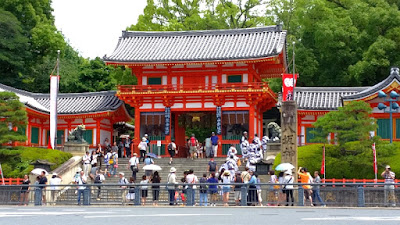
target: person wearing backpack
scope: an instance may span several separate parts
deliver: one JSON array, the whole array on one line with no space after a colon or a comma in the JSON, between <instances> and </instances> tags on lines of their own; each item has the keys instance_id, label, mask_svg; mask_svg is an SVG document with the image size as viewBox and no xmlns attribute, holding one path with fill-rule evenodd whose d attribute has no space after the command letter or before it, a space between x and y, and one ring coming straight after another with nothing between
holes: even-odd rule
<instances>
[{"instance_id":1,"label":"person wearing backpack","mask_svg":"<svg viewBox=\"0 0 400 225\"><path fill-rule=\"evenodd\" d=\"M208 174L204 173L202 179L201 177L199 181L200 185L200 191L199 189L200 195L199 206L207 206L208 200L207 194L208 190L206 183L207 183L207 175Z\"/></svg>"},{"instance_id":2,"label":"person wearing backpack","mask_svg":"<svg viewBox=\"0 0 400 225\"><path fill-rule=\"evenodd\" d=\"M109 175L108 176L108 177L112 176L110 174L110 159L112 158L112 154L111 152L107 152L104 157L104 164L106 165L105 174ZM113 162L112 159L111 162Z\"/></svg>"},{"instance_id":3,"label":"person wearing backpack","mask_svg":"<svg viewBox=\"0 0 400 225\"><path fill-rule=\"evenodd\" d=\"M129 164L129 168L131 169L132 173L132 177L133 177L135 181L136 179L136 175L138 171L139 173L139 161L137 157L137 153L133 153L133 157L131 159L130 157Z\"/></svg>"},{"instance_id":4,"label":"person wearing backpack","mask_svg":"<svg viewBox=\"0 0 400 225\"><path fill-rule=\"evenodd\" d=\"M213 156L208 163L208 170L207 170L209 174L213 173L217 173L215 172L218 171L218 167L216 161L215 163Z\"/></svg>"},{"instance_id":5,"label":"person wearing backpack","mask_svg":"<svg viewBox=\"0 0 400 225\"><path fill-rule=\"evenodd\" d=\"M100 200L101 190L101 185L105 179L105 178L101 170L98 170L96 173L96 175L94 179L94 184L99 185L97 186L98 190L97 194L97 198L98 202Z\"/></svg>"},{"instance_id":6,"label":"person wearing backpack","mask_svg":"<svg viewBox=\"0 0 400 225\"><path fill-rule=\"evenodd\" d=\"M169 142L167 149L168 147L168 151L170 155L170 160L168 164L171 165L173 162L173 157L175 156L176 152L176 144L173 142L176 140L172 139L170 143Z\"/></svg>"},{"instance_id":7,"label":"person wearing backpack","mask_svg":"<svg viewBox=\"0 0 400 225\"><path fill-rule=\"evenodd\" d=\"M113 151L111 156L109 160L110 165L111 169L110 167L110 173L111 175L116 177L118 165L118 155L116 150L114 151Z\"/></svg>"},{"instance_id":8,"label":"person wearing backpack","mask_svg":"<svg viewBox=\"0 0 400 225\"><path fill-rule=\"evenodd\" d=\"M191 159L194 160L194 155L197 150L198 142L198 140L196 139L194 134L192 134L191 137L188 142L189 147L189 151Z\"/></svg>"}]
</instances>

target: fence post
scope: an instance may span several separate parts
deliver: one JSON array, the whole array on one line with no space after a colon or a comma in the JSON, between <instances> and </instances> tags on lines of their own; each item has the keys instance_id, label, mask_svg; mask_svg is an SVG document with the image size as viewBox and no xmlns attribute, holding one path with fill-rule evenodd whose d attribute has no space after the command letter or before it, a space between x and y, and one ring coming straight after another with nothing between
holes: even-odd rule
<instances>
[{"instance_id":1,"label":"fence post","mask_svg":"<svg viewBox=\"0 0 400 225\"><path fill-rule=\"evenodd\" d=\"M299 184L298 191L298 206L304 206L304 190L302 186L300 185Z\"/></svg>"},{"instance_id":2,"label":"fence post","mask_svg":"<svg viewBox=\"0 0 400 225\"><path fill-rule=\"evenodd\" d=\"M90 186L86 186L86 187L83 191L83 205L90 205L91 192L91 188Z\"/></svg>"},{"instance_id":3,"label":"fence post","mask_svg":"<svg viewBox=\"0 0 400 225\"><path fill-rule=\"evenodd\" d=\"M35 187L34 201L34 205L37 206L41 206L42 204L42 189L37 187Z\"/></svg>"},{"instance_id":4,"label":"fence post","mask_svg":"<svg viewBox=\"0 0 400 225\"><path fill-rule=\"evenodd\" d=\"M134 195L135 193L134 205L139 206L137 205L141 205L141 190L139 186L136 186L134 190L135 190L135 191Z\"/></svg>"},{"instance_id":5,"label":"fence post","mask_svg":"<svg viewBox=\"0 0 400 225\"><path fill-rule=\"evenodd\" d=\"M187 198L186 205L189 206L193 206L194 200L193 198L194 192L193 186L189 185L187 189L186 190Z\"/></svg>"},{"instance_id":6,"label":"fence post","mask_svg":"<svg viewBox=\"0 0 400 225\"><path fill-rule=\"evenodd\" d=\"M245 184L241 186L241 206L247 206L247 185Z\"/></svg>"},{"instance_id":7,"label":"fence post","mask_svg":"<svg viewBox=\"0 0 400 225\"><path fill-rule=\"evenodd\" d=\"M365 207L365 201L364 190L363 186L358 186L357 188L358 202L357 206L360 207Z\"/></svg>"}]
</instances>

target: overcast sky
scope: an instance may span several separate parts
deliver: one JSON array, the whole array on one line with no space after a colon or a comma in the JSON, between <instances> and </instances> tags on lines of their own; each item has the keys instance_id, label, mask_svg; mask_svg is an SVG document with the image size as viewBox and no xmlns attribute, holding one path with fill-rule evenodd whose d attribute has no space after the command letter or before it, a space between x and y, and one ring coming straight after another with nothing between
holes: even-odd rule
<instances>
[{"instance_id":1,"label":"overcast sky","mask_svg":"<svg viewBox=\"0 0 400 225\"><path fill-rule=\"evenodd\" d=\"M73 47L80 52L81 56L88 58L102 57L106 54L110 54L116 46L119 38L124 30L129 26L137 22L138 16L143 13L143 10L146 5L146 0L52 0L52 6L54 10L55 22L57 29L61 31Z\"/></svg>"}]
</instances>

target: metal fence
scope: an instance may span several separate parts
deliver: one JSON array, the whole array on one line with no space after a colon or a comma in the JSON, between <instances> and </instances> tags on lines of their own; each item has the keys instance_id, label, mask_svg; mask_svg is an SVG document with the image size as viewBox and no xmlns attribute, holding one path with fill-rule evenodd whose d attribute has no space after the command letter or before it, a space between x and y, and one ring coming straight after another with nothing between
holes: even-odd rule
<instances>
[{"instance_id":1,"label":"metal fence","mask_svg":"<svg viewBox=\"0 0 400 225\"><path fill-rule=\"evenodd\" d=\"M128 184L124 186L117 184L98 184L45 186L33 185L16 185L0 186L0 205L33 205L37 206L44 205L132 205L136 206L147 205L214 206L310 206L311 202L307 196L311 194L314 206L353 207L396 207L400 198L400 190L392 184L378 184L374 183L356 184L329 183L319 184L309 184L315 187L319 186L319 190L314 189L312 193L307 189L303 189L302 184L295 184L293 189L284 190L284 184L270 184L264 183L254 186L247 184L235 184L230 185L222 184L178 184L173 186L166 184ZM318 195L322 201L318 201Z\"/></svg>"}]
</instances>

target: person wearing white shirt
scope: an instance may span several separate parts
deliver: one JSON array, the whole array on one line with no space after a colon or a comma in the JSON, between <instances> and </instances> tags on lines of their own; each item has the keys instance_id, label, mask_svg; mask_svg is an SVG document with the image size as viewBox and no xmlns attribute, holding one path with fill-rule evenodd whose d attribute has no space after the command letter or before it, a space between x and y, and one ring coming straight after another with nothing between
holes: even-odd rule
<instances>
[{"instance_id":1,"label":"person wearing white shirt","mask_svg":"<svg viewBox=\"0 0 400 225\"><path fill-rule=\"evenodd\" d=\"M142 158L143 162L144 162L147 149L147 139L144 137L143 137L141 142L139 143L138 147L140 152L140 156L139 161L139 163Z\"/></svg>"},{"instance_id":2,"label":"person wearing white shirt","mask_svg":"<svg viewBox=\"0 0 400 225\"><path fill-rule=\"evenodd\" d=\"M136 174L139 170L139 159L137 157L137 153L133 153L133 157L131 159L130 157L129 164L129 168L130 168L132 172L132 176L136 182Z\"/></svg>"},{"instance_id":3,"label":"person wearing white shirt","mask_svg":"<svg viewBox=\"0 0 400 225\"><path fill-rule=\"evenodd\" d=\"M176 152L176 144L174 143L174 139L172 139L167 148L168 148L168 151L170 155L170 158L169 165L171 165L173 161L173 157L175 156Z\"/></svg>"},{"instance_id":4,"label":"person wearing white shirt","mask_svg":"<svg viewBox=\"0 0 400 225\"><path fill-rule=\"evenodd\" d=\"M292 171L290 170L289 170L285 172L285 176L283 182L285 184L282 188L286 194L286 206L290 205L289 204L289 195L291 199L291 205L292 207L294 203L293 192L294 186L293 188L294 178L292 175Z\"/></svg>"},{"instance_id":5,"label":"person wearing white shirt","mask_svg":"<svg viewBox=\"0 0 400 225\"><path fill-rule=\"evenodd\" d=\"M193 184L192 187L193 188L192 193L192 204L194 204L195 196L195 191L197 187L194 184L198 183L198 179L196 175L194 175L194 173L193 169L190 169L188 175L186 177L186 183L189 184Z\"/></svg>"},{"instance_id":6,"label":"person wearing white shirt","mask_svg":"<svg viewBox=\"0 0 400 225\"><path fill-rule=\"evenodd\" d=\"M85 176L88 176L90 169L91 162L91 158L89 152L87 151L85 155L84 155L82 159L83 163L83 169Z\"/></svg>"},{"instance_id":7,"label":"person wearing white shirt","mask_svg":"<svg viewBox=\"0 0 400 225\"><path fill-rule=\"evenodd\" d=\"M61 177L58 176L57 173L53 173L52 176L49 181L51 193L51 198L53 202L55 202L58 191L61 188L57 185L60 185L62 180L61 181Z\"/></svg>"}]
</instances>

